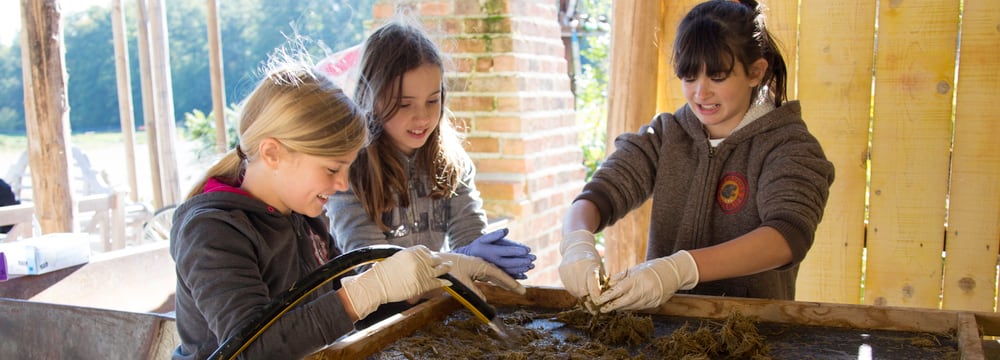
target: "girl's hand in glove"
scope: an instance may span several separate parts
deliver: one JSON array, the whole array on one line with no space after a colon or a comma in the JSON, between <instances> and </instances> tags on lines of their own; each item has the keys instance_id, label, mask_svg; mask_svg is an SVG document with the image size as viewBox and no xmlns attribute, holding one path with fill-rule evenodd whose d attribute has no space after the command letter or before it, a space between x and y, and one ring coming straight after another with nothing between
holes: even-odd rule
<instances>
[{"instance_id":1,"label":"girl's hand in glove","mask_svg":"<svg viewBox=\"0 0 1000 360\"><path fill-rule=\"evenodd\" d=\"M468 256L455 253L438 253L437 255L447 263L451 263L451 269L450 274L461 282L478 296L485 299L484 295L477 288L474 283L476 281L488 282L501 287L505 289L522 295L526 293L526 289L519 283L502 270L494 265L478 257Z\"/></svg>"},{"instance_id":2,"label":"girl's hand in glove","mask_svg":"<svg viewBox=\"0 0 1000 360\"><path fill-rule=\"evenodd\" d=\"M400 301L416 297L430 290L452 285L449 281L437 278L451 270L450 265L434 254L422 244L399 251L382 261L374 263L370 269L358 275L345 277L341 280L342 288L347 300L348 314L352 308L358 319L362 319L384 303Z\"/></svg>"},{"instance_id":3,"label":"girl's hand in glove","mask_svg":"<svg viewBox=\"0 0 1000 360\"><path fill-rule=\"evenodd\" d=\"M516 279L527 279L525 272L534 268L535 255L531 254L531 248L523 244L507 239L508 229L504 228L481 236L468 245L453 250L452 252L481 258L497 266Z\"/></svg>"},{"instance_id":4,"label":"girl's hand in glove","mask_svg":"<svg viewBox=\"0 0 1000 360\"><path fill-rule=\"evenodd\" d=\"M694 288L699 280L698 267L692 256L686 250L681 250L667 257L650 260L632 267L625 272L616 275L609 280L610 287L593 301L600 307L600 311L605 313L617 310L640 310L656 307L668 301L677 290L688 290Z\"/></svg>"},{"instance_id":5,"label":"girl's hand in glove","mask_svg":"<svg viewBox=\"0 0 1000 360\"><path fill-rule=\"evenodd\" d=\"M590 300L596 299L601 293L601 281L605 276L605 272L601 258L595 246L596 239L594 234L586 230L577 230L564 235L560 245L560 251L562 258L559 267L560 278L569 293L578 298L584 298L589 296Z\"/></svg>"}]
</instances>

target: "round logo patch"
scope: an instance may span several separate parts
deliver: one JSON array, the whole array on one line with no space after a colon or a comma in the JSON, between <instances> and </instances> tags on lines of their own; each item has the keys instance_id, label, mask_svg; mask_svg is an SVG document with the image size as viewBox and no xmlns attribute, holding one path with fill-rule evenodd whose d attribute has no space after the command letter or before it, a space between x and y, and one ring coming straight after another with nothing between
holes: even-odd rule
<instances>
[{"instance_id":1,"label":"round logo patch","mask_svg":"<svg viewBox=\"0 0 1000 360\"><path fill-rule=\"evenodd\" d=\"M741 173L731 172L723 175L718 187L717 194L717 201L724 214L732 214L741 210L745 204L749 195L749 188L746 179Z\"/></svg>"}]
</instances>

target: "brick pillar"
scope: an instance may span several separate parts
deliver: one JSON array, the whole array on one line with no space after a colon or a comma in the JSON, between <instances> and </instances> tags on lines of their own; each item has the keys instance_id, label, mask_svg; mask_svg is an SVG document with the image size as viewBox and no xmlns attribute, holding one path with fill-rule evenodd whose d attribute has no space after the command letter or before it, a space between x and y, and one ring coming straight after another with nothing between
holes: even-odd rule
<instances>
[{"instance_id":1,"label":"brick pillar","mask_svg":"<svg viewBox=\"0 0 1000 360\"><path fill-rule=\"evenodd\" d=\"M453 112L457 125L464 126L467 134L466 148L478 168L476 183L483 196L487 213L491 219L507 218L512 239L531 245L539 259L525 284L561 286L556 268L559 262L558 245L561 235L561 222L570 202L582 187L585 175L574 112L574 98L571 89L558 15L558 2L523 0L436 0L414 1L378 0L374 8L376 23L402 10L419 18L427 31L450 57L453 63L447 74L449 97L447 105Z\"/></svg>"}]
</instances>

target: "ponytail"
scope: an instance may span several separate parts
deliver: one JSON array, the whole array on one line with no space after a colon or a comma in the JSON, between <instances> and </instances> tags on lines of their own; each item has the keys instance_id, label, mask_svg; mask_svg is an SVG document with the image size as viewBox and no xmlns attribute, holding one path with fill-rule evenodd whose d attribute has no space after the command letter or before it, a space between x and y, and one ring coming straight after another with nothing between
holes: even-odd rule
<instances>
[{"instance_id":1,"label":"ponytail","mask_svg":"<svg viewBox=\"0 0 1000 360\"><path fill-rule=\"evenodd\" d=\"M208 169L203 177L190 190L186 198L189 199L203 192L205 186L209 179L214 178L218 178L228 184L236 184L241 181L244 170L245 156L237 144L237 148L226 153Z\"/></svg>"},{"instance_id":2,"label":"ponytail","mask_svg":"<svg viewBox=\"0 0 1000 360\"><path fill-rule=\"evenodd\" d=\"M763 77L761 83L758 87L758 92L757 96L764 95L769 95L776 107L780 106L783 102L787 100L787 67L780 50L780 46L768 29L765 17L762 12L763 6L758 4L756 0L741 0L740 4L744 5L752 10L755 28L754 37L760 49L761 57L766 60L768 64L768 68Z\"/></svg>"}]
</instances>

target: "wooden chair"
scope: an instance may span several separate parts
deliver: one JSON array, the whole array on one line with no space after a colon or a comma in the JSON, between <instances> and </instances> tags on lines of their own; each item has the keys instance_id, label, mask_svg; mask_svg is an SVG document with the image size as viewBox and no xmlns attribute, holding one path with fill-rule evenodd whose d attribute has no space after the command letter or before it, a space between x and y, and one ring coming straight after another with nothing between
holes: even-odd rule
<instances>
[{"instance_id":1,"label":"wooden chair","mask_svg":"<svg viewBox=\"0 0 1000 360\"><path fill-rule=\"evenodd\" d=\"M81 218L81 231L98 235L103 241L96 250L107 251L124 248L127 242L127 230L132 229L131 234L136 238L141 238L143 224L153 217L152 211L143 203L127 203L127 190L113 188L109 185L105 174L93 168L89 158L81 149L73 146L71 164L72 186L74 190L74 203ZM5 241L11 241L32 236L34 208L31 201L33 193L27 154L25 151L19 159L9 170L5 178L21 202L20 208L0 211L0 224L13 224L16 226L7 235Z\"/></svg>"},{"instance_id":2,"label":"wooden chair","mask_svg":"<svg viewBox=\"0 0 1000 360\"><path fill-rule=\"evenodd\" d=\"M0 242L13 241L20 239L32 237L37 234L36 227L37 223L34 218L34 206L31 204L25 204L21 204L4 206L0 206L0 226L14 225L7 233L0 234Z\"/></svg>"},{"instance_id":3,"label":"wooden chair","mask_svg":"<svg viewBox=\"0 0 1000 360\"><path fill-rule=\"evenodd\" d=\"M173 216L177 205L170 205L156 211L149 220L144 223L142 230L141 241L145 243L151 242L155 243L169 240L170 233L173 222Z\"/></svg>"}]
</instances>

